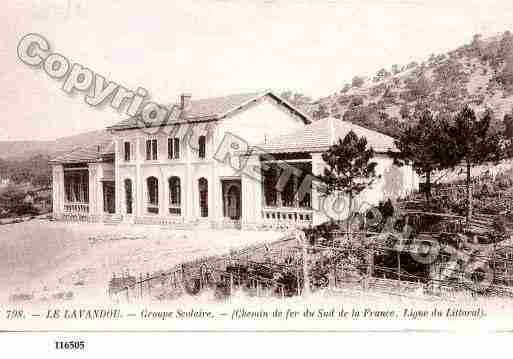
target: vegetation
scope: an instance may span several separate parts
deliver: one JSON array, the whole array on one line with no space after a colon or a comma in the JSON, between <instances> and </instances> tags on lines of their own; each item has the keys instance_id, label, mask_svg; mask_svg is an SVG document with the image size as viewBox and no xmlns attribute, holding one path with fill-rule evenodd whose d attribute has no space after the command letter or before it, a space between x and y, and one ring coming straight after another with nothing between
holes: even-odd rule
<instances>
[{"instance_id":1,"label":"vegetation","mask_svg":"<svg viewBox=\"0 0 513 359\"><path fill-rule=\"evenodd\" d=\"M29 215L37 215L38 211L31 202L24 201L27 194L32 194L32 198L35 199L34 191L37 189L50 187L52 179L51 172L51 168L48 162L48 157L42 155L38 155L28 159L22 160L4 160L0 159L0 180L7 180L8 184L4 187L0 187L0 217L7 217ZM51 201L48 197L47 201Z\"/></svg>"},{"instance_id":2,"label":"vegetation","mask_svg":"<svg viewBox=\"0 0 513 359\"><path fill-rule=\"evenodd\" d=\"M355 87L361 87L364 83L365 82L364 78L359 76L354 76L352 80L352 86Z\"/></svg>"},{"instance_id":3,"label":"vegetation","mask_svg":"<svg viewBox=\"0 0 513 359\"><path fill-rule=\"evenodd\" d=\"M42 155L37 155L25 160L6 160L0 159L0 179L8 179L16 184L29 183L35 186L45 187L51 185L51 168L48 162L49 161L49 157Z\"/></svg>"},{"instance_id":4,"label":"vegetation","mask_svg":"<svg viewBox=\"0 0 513 359\"><path fill-rule=\"evenodd\" d=\"M400 166L407 165L411 165L416 172L426 178L426 199L429 201L431 193L431 176L434 171L450 167L454 165L456 160L451 153L452 145L449 137L448 128L449 124L443 116L435 118L430 110L426 109L420 113L415 114L415 117L411 124L398 138L395 142L398 151L390 151L389 154L394 159L394 163Z\"/></svg>"},{"instance_id":5,"label":"vegetation","mask_svg":"<svg viewBox=\"0 0 513 359\"><path fill-rule=\"evenodd\" d=\"M280 94L280 98L281 97L299 109L308 112L310 104L313 102L312 98L300 93L295 93L291 91L285 91Z\"/></svg>"},{"instance_id":6,"label":"vegetation","mask_svg":"<svg viewBox=\"0 0 513 359\"><path fill-rule=\"evenodd\" d=\"M18 187L13 185L10 185L0 191L0 217L24 216L25 215L37 215L39 212L33 205L32 203L28 203L24 202L26 192Z\"/></svg>"},{"instance_id":7,"label":"vegetation","mask_svg":"<svg viewBox=\"0 0 513 359\"><path fill-rule=\"evenodd\" d=\"M469 107L466 107L458 113L448 131L449 138L451 139L451 147L449 152L453 157L453 163L460 162L465 163L467 175L466 179L468 211L467 214L469 220L472 216L472 204L471 171L472 167L478 164L489 161L499 161L501 156L500 136L490 131L491 116L488 111L481 119L477 118L473 110Z\"/></svg>"},{"instance_id":8,"label":"vegetation","mask_svg":"<svg viewBox=\"0 0 513 359\"><path fill-rule=\"evenodd\" d=\"M411 62L406 65L394 64L389 67L380 69L370 80L360 76L355 76L350 83L346 84L338 91L332 95L311 103L307 112L314 115L314 120L331 116L376 130L395 137L399 136L410 121L419 119L411 114L429 108L435 115L442 114L455 115L470 103L478 113L489 107L494 109L496 117L491 123L491 129L499 133L504 125L502 119L509 108L513 107L513 35L508 31L498 37L484 38L478 34L474 36L471 43L444 54L433 54L423 63Z\"/></svg>"},{"instance_id":9,"label":"vegetation","mask_svg":"<svg viewBox=\"0 0 513 359\"><path fill-rule=\"evenodd\" d=\"M371 161L374 156L374 152L372 148L367 148L367 139L364 137L359 137L352 131L350 131L343 139L339 139L337 143L333 145L325 152L322 155L323 160L327 165L321 178L326 185L326 194L343 193L348 196L348 219L351 219L353 214L353 199L365 189L372 185L375 180L379 178L375 170L378 163ZM349 230L350 220L347 220L347 233Z\"/></svg>"},{"instance_id":10,"label":"vegetation","mask_svg":"<svg viewBox=\"0 0 513 359\"><path fill-rule=\"evenodd\" d=\"M399 121L395 118L390 116L385 112L380 111L377 103L370 103L367 105L362 105L362 99L360 98L352 102L352 106L341 116L334 116L334 117L343 119L343 120L363 126L394 137L403 130L404 124Z\"/></svg>"}]
</instances>

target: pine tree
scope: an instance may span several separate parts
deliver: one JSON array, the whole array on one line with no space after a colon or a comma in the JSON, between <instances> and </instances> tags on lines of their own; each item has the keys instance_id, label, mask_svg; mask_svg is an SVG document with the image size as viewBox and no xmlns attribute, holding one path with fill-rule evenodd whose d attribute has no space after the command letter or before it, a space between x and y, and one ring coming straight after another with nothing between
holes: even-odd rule
<instances>
[{"instance_id":1,"label":"pine tree","mask_svg":"<svg viewBox=\"0 0 513 359\"><path fill-rule=\"evenodd\" d=\"M499 134L490 132L490 124L493 118L488 110L480 120L476 117L475 113L469 106L465 106L459 113L457 113L449 130L449 134L453 144L452 152L459 161L466 166L467 207L467 220L470 220L472 216L472 199L471 170L473 166L489 161L499 161L501 157L501 140Z\"/></svg>"},{"instance_id":2,"label":"pine tree","mask_svg":"<svg viewBox=\"0 0 513 359\"><path fill-rule=\"evenodd\" d=\"M348 238L350 229L350 220L353 214L353 200L357 196L365 189L371 186L374 181L380 177L376 172L377 162L371 161L374 156L374 149L367 147L367 139L364 137L358 137L353 131L349 131L344 139L340 139L325 152L322 155L323 160L327 165L321 178L326 185L326 195L337 193L343 193L348 196L349 204L347 226Z\"/></svg>"},{"instance_id":3,"label":"pine tree","mask_svg":"<svg viewBox=\"0 0 513 359\"><path fill-rule=\"evenodd\" d=\"M452 144L449 137L448 130L449 126L446 118L442 116L435 118L429 109L415 113L410 122L414 124L407 127L395 142L397 151L390 151L389 154L394 160L394 164L400 166L407 165L411 165L418 174L424 176L426 180L426 199L429 203L431 195L431 176L434 171L451 167L455 164L456 160L451 152L451 148Z\"/></svg>"},{"instance_id":4,"label":"pine tree","mask_svg":"<svg viewBox=\"0 0 513 359\"><path fill-rule=\"evenodd\" d=\"M513 157L513 111L504 115L503 124L503 130L501 136L501 146L504 159L505 158L509 158Z\"/></svg>"}]
</instances>

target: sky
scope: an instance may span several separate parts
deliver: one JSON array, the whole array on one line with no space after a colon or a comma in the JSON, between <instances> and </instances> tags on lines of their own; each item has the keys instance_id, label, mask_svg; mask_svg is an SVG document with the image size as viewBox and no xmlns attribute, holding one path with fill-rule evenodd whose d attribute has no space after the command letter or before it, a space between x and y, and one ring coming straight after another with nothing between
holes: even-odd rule
<instances>
[{"instance_id":1,"label":"sky","mask_svg":"<svg viewBox=\"0 0 513 359\"><path fill-rule=\"evenodd\" d=\"M371 75L381 68L425 59L432 53L439 54L470 42L474 34L479 33L485 37L513 29L513 0L394 0L269 0L265 1L235 0L140 1L52 0L6 0L0 16L0 105L2 109L0 124L0 140L48 140L103 128L122 120L126 115L107 106L95 107L86 104L83 91L70 95L62 90L63 81L52 78L42 69L26 65L17 58L17 46L22 37L29 33L39 33L48 40L51 52L58 52L72 63L78 63L114 82L132 90L142 87L150 92L146 99L165 105L175 103L183 91L192 94L193 99L270 89L275 91L292 90L316 98L329 95L340 89L356 75Z\"/></svg>"}]
</instances>

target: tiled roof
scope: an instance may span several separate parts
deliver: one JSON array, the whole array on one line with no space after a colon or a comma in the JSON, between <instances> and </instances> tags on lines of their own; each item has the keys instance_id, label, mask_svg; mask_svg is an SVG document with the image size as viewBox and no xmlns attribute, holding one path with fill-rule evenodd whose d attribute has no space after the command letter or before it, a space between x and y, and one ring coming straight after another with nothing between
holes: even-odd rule
<instances>
[{"instance_id":1,"label":"tiled roof","mask_svg":"<svg viewBox=\"0 0 513 359\"><path fill-rule=\"evenodd\" d=\"M49 161L53 163L69 164L73 163L90 162L96 162L100 160L104 155L114 154L114 142L111 140L102 139L102 141L88 146L76 148L70 152L66 153L55 158Z\"/></svg>"},{"instance_id":2,"label":"tiled roof","mask_svg":"<svg viewBox=\"0 0 513 359\"><path fill-rule=\"evenodd\" d=\"M396 150L393 138L384 134L369 129L344 121L332 118L328 118L319 120L299 130L289 134L282 135L272 139L266 143L256 146L256 149L264 152L275 153L306 152L317 152L324 151L339 139L343 139L351 129L360 137L365 136L368 142L368 146L372 147L374 151L384 153L390 150Z\"/></svg>"},{"instance_id":3,"label":"tiled roof","mask_svg":"<svg viewBox=\"0 0 513 359\"><path fill-rule=\"evenodd\" d=\"M254 99L260 98L263 94L261 93L250 93L248 94L236 94L227 96L210 98L195 100L191 100L190 106L182 117L186 119L209 118L214 118L218 116L221 116L229 111L245 104Z\"/></svg>"},{"instance_id":4,"label":"tiled roof","mask_svg":"<svg viewBox=\"0 0 513 359\"><path fill-rule=\"evenodd\" d=\"M102 145L100 150L102 155L116 154L115 153L115 146L114 141L111 141L107 142L107 140L103 146Z\"/></svg>"},{"instance_id":5,"label":"tiled roof","mask_svg":"<svg viewBox=\"0 0 513 359\"><path fill-rule=\"evenodd\" d=\"M174 104L169 109L171 113L168 120L165 124L209 121L219 119L242 107L267 95L273 97L299 115L304 118L306 123L310 122L309 117L284 100L269 91L264 92L239 94L195 100L191 100L186 110L181 111L178 104ZM142 122L140 115L123 120L108 129L119 130L137 128L149 125ZM161 123L155 123L155 126L159 126L164 125Z\"/></svg>"}]
</instances>

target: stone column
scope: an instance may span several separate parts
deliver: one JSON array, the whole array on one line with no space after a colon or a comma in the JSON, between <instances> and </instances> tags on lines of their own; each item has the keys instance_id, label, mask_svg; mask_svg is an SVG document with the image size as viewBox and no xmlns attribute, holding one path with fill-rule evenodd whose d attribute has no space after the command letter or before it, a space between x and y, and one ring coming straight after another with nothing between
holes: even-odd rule
<instances>
[{"instance_id":1,"label":"stone column","mask_svg":"<svg viewBox=\"0 0 513 359\"><path fill-rule=\"evenodd\" d=\"M141 146L141 139L139 134L136 138L135 153L135 181L133 191L136 193L133 193L133 212L135 217L141 217L143 214L143 203L144 199L143 195L144 191L143 185L144 179L143 181L142 175L141 166L143 158Z\"/></svg>"},{"instance_id":2,"label":"stone column","mask_svg":"<svg viewBox=\"0 0 513 359\"><path fill-rule=\"evenodd\" d=\"M218 129L216 125L213 132L209 154L209 158L211 159L212 163L212 221L214 225L220 228L222 226L223 218L223 206L222 189L222 185L221 181L219 177L219 162L214 157L214 153L217 149L217 146L219 142Z\"/></svg>"},{"instance_id":3,"label":"stone column","mask_svg":"<svg viewBox=\"0 0 513 359\"><path fill-rule=\"evenodd\" d=\"M89 181L89 215L98 215L100 214L98 202L98 189L100 185L98 175L99 163L88 163Z\"/></svg>"},{"instance_id":4,"label":"stone column","mask_svg":"<svg viewBox=\"0 0 513 359\"><path fill-rule=\"evenodd\" d=\"M96 190L97 196L96 195L97 201L97 210L98 214L103 215L104 211L104 201L103 188L103 184L100 180L100 178L104 177L105 171L105 167L104 165L100 165L98 166L97 175L98 180L97 185L97 192Z\"/></svg>"},{"instance_id":5,"label":"stone column","mask_svg":"<svg viewBox=\"0 0 513 359\"><path fill-rule=\"evenodd\" d=\"M191 221L195 218L194 211L194 198L193 194L196 189L197 184L194 181L192 173L192 168L191 161L193 161L193 157L189 142L187 138L183 136L184 140L180 142L184 142L183 151L184 161L186 162L185 175L182 186L183 186L183 194L182 198L184 207L183 211L184 221L186 222Z\"/></svg>"},{"instance_id":6,"label":"stone column","mask_svg":"<svg viewBox=\"0 0 513 359\"><path fill-rule=\"evenodd\" d=\"M263 196L262 185L261 164L258 155L253 155L248 158L244 172L244 173L241 177L241 188L242 224L246 227L253 227L262 221L262 214Z\"/></svg>"},{"instance_id":7,"label":"stone column","mask_svg":"<svg viewBox=\"0 0 513 359\"><path fill-rule=\"evenodd\" d=\"M54 218L59 218L62 214L64 210L65 193L64 188L64 173L62 165L58 164L52 166L52 188L53 214Z\"/></svg>"},{"instance_id":8,"label":"stone column","mask_svg":"<svg viewBox=\"0 0 513 359\"><path fill-rule=\"evenodd\" d=\"M159 193L158 191L159 197L158 196L159 206L159 216L162 216L160 217L166 216L168 212L168 208L166 194L168 185L166 175L160 168L159 173Z\"/></svg>"},{"instance_id":9,"label":"stone column","mask_svg":"<svg viewBox=\"0 0 513 359\"><path fill-rule=\"evenodd\" d=\"M115 187L115 213L121 216L121 184L119 168L119 164L121 157L122 159L123 154L121 153L120 138L116 136L114 139L115 149L114 163L115 167L114 173Z\"/></svg>"},{"instance_id":10,"label":"stone column","mask_svg":"<svg viewBox=\"0 0 513 359\"><path fill-rule=\"evenodd\" d=\"M324 199L320 190L322 190L322 182L316 179L316 176L322 175L326 165L322 158L321 153L312 153L312 173L314 177L312 184L312 194L311 198L313 211L313 224L317 225L326 221L330 218L325 213L324 203Z\"/></svg>"}]
</instances>

